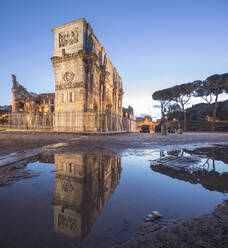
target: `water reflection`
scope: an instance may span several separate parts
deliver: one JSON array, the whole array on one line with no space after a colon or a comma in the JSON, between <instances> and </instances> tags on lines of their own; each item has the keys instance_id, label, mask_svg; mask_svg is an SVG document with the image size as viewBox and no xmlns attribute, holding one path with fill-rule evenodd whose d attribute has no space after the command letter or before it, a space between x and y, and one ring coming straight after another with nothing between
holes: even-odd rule
<instances>
[{"instance_id":1,"label":"water reflection","mask_svg":"<svg viewBox=\"0 0 228 248\"><path fill-rule=\"evenodd\" d=\"M212 148L186 149L158 153L158 150L148 151L143 151L143 156L134 156L135 150L130 154L121 158L114 154L93 152L87 154L78 152L52 155L44 153L16 164L0 168L0 182L8 187L0 187L0 212L1 226L0 247L94 247L104 248L112 246L116 239L124 242L132 236L141 232L142 218L153 210L157 210L163 214L165 220L174 219L182 220L204 214L210 211L227 196L220 192L228 192L227 175L228 171L227 158L227 147L216 146ZM151 162L152 171L147 160L151 157L157 158ZM30 178L25 180L18 180L22 178Z\"/></svg>"},{"instance_id":2,"label":"water reflection","mask_svg":"<svg viewBox=\"0 0 228 248\"><path fill-rule=\"evenodd\" d=\"M28 164L37 162L38 161L42 163L54 164L54 154L40 153L40 154L12 164L5 166L0 167L0 186L8 186L19 180L23 179L27 179L40 176L40 172L39 171L35 171L28 169Z\"/></svg>"},{"instance_id":3,"label":"water reflection","mask_svg":"<svg viewBox=\"0 0 228 248\"><path fill-rule=\"evenodd\" d=\"M72 154L56 154L54 158L55 162L55 184L53 197L51 202L54 212L54 231L69 237L80 240L88 234L93 224L103 209L110 196L111 196L119 182L121 171L121 159L117 155L97 153L86 154L82 153L76 154Z\"/></svg>"},{"instance_id":4,"label":"water reflection","mask_svg":"<svg viewBox=\"0 0 228 248\"><path fill-rule=\"evenodd\" d=\"M156 172L184 181L187 181L193 184L201 184L205 188L212 191L216 191L224 193L228 193L228 146L217 145L212 147L204 147L191 150L187 149L175 150L167 152L160 152L160 158L151 161L151 169Z\"/></svg>"}]
</instances>

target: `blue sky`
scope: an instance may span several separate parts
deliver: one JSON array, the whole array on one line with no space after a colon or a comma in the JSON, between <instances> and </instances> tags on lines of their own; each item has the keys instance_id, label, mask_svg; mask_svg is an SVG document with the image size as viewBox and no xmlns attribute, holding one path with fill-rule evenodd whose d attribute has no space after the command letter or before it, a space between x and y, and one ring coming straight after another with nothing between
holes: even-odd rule
<instances>
[{"instance_id":1,"label":"blue sky","mask_svg":"<svg viewBox=\"0 0 228 248\"><path fill-rule=\"evenodd\" d=\"M121 0L109 1L95 0L91 1L71 0L45 0L36 1L14 0L1 0L1 13L0 17L1 35L0 49L1 54L0 65L0 105L10 104L11 98L11 73L16 74L18 81L24 85L27 89L38 93L47 92L54 92L54 75L50 58L53 54L54 46L54 39L51 28L61 25L79 18L84 17L91 25L97 37L106 50L114 65L123 79L125 95L124 104L133 106L137 114L148 113L155 115L155 111L152 107L151 95L155 90L199 79L203 80L210 74L228 72L228 0L147 0L135 1Z\"/></svg>"}]
</instances>

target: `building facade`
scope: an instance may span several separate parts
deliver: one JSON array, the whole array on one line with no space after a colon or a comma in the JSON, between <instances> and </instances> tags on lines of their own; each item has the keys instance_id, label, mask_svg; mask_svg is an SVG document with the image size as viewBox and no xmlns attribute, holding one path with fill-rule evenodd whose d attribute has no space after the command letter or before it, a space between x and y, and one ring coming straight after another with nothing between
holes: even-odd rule
<instances>
[{"instance_id":1,"label":"building facade","mask_svg":"<svg viewBox=\"0 0 228 248\"><path fill-rule=\"evenodd\" d=\"M133 110L130 106L123 111L122 105L123 93L122 80L116 69L112 64L106 52L97 39L90 25L83 18L53 29L55 45L54 55L51 59L53 65L55 78L55 93L47 94L36 94L28 91L16 80L16 76L12 74L12 80L13 84L12 89L13 98L12 103L12 113L9 117L9 124L18 128L34 129L49 128L54 131L59 132L96 132L119 131L127 131L131 132L136 130L136 124L133 118Z\"/></svg>"},{"instance_id":2,"label":"building facade","mask_svg":"<svg viewBox=\"0 0 228 248\"><path fill-rule=\"evenodd\" d=\"M18 128L33 128L48 127L53 126L53 116L54 110L55 94L53 93L36 94L32 92L28 92L17 80L15 75L13 73L12 76L12 112L9 116L9 124Z\"/></svg>"},{"instance_id":3,"label":"building facade","mask_svg":"<svg viewBox=\"0 0 228 248\"><path fill-rule=\"evenodd\" d=\"M149 125L150 129L150 132L154 132L155 130L155 126L158 125L158 122L153 122L152 118L150 117L152 116L146 116L142 117L137 117L136 120L137 127L137 131L140 132L142 126L147 125Z\"/></svg>"},{"instance_id":4,"label":"building facade","mask_svg":"<svg viewBox=\"0 0 228 248\"><path fill-rule=\"evenodd\" d=\"M55 116L54 129L57 131L109 131L111 130L118 131L123 129L122 118L122 104L123 94L122 81L116 69L112 64L106 52L97 39L90 25L83 18L53 29L55 40L55 46L54 55L51 59L53 64L55 76Z\"/></svg>"}]
</instances>

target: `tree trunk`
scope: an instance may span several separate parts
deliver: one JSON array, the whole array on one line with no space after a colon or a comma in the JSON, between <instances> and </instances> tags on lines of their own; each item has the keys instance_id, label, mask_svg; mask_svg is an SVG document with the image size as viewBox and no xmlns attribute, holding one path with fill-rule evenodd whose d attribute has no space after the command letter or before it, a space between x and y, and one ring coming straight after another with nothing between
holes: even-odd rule
<instances>
[{"instance_id":1,"label":"tree trunk","mask_svg":"<svg viewBox=\"0 0 228 248\"><path fill-rule=\"evenodd\" d=\"M161 101L161 115L163 119L164 117L164 105Z\"/></svg>"},{"instance_id":2,"label":"tree trunk","mask_svg":"<svg viewBox=\"0 0 228 248\"><path fill-rule=\"evenodd\" d=\"M182 110L184 114L184 131L188 130L187 129L187 117L185 109L183 104L181 104L182 106Z\"/></svg>"},{"instance_id":3,"label":"tree trunk","mask_svg":"<svg viewBox=\"0 0 228 248\"><path fill-rule=\"evenodd\" d=\"M187 131L187 116L185 110L184 113L184 131Z\"/></svg>"},{"instance_id":4,"label":"tree trunk","mask_svg":"<svg viewBox=\"0 0 228 248\"><path fill-rule=\"evenodd\" d=\"M213 119L211 127L211 131L214 131L215 129L216 115L217 107L218 95L217 93L215 100L213 110Z\"/></svg>"}]
</instances>

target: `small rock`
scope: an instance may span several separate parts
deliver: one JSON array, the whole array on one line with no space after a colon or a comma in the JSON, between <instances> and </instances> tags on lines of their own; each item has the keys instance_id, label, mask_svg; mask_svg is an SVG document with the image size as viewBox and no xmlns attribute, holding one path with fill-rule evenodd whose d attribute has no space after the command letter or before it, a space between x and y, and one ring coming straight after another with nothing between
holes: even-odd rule
<instances>
[{"instance_id":1,"label":"small rock","mask_svg":"<svg viewBox=\"0 0 228 248\"><path fill-rule=\"evenodd\" d=\"M161 218L162 216L162 214L160 212L156 211L152 211L153 216L155 216L157 218Z\"/></svg>"}]
</instances>

